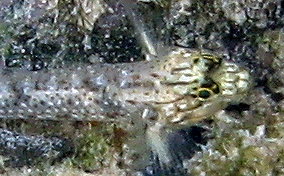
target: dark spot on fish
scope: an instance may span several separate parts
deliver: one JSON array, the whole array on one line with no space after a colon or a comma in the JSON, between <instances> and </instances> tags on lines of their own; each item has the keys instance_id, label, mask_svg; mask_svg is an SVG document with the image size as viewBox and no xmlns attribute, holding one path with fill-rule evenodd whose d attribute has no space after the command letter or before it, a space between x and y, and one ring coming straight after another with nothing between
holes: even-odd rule
<instances>
[{"instance_id":1,"label":"dark spot on fish","mask_svg":"<svg viewBox=\"0 0 284 176\"><path fill-rule=\"evenodd\" d=\"M159 78L160 76L156 73L152 73L149 75L155 78Z\"/></svg>"},{"instance_id":2,"label":"dark spot on fish","mask_svg":"<svg viewBox=\"0 0 284 176\"><path fill-rule=\"evenodd\" d=\"M198 58L196 59L194 59L193 63L196 64L198 63L200 59Z\"/></svg>"},{"instance_id":3,"label":"dark spot on fish","mask_svg":"<svg viewBox=\"0 0 284 176\"><path fill-rule=\"evenodd\" d=\"M99 100L95 99L93 99L93 101L95 104L99 104L100 103Z\"/></svg>"},{"instance_id":4,"label":"dark spot on fish","mask_svg":"<svg viewBox=\"0 0 284 176\"><path fill-rule=\"evenodd\" d=\"M33 115L29 115L26 117L31 118L35 118L35 116Z\"/></svg>"},{"instance_id":5,"label":"dark spot on fish","mask_svg":"<svg viewBox=\"0 0 284 176\"><path fill-rule=\"evenodd\" d=\"M141 78L141 76L139 75L132 75L132 79L135 80L137 80Z\"/></svg>"},{"instance_id":6,"label":"dark spot on fish","mask_svg":"<svg viewBox=\"0 0 284 176\"><path fill-rule=\"evenodd\" d=\"M145 92L144 95L149 96L151 94L149 92Z\"/></svg>"},{"instance_id":7,"label":"dark spot on fish","mask_svg":"<svg viewBox=\"0 0 284 176\"><path fill-rule=\"evenodd\" d=\"M126 102L131 103L129 104L135 105L137 103L135 101L131 100L126 100Z\"/></svg>"},{"instance_id":8,"label":"dark spot on fish","mask_svg":"<svg viewBox=\"0 0 284 176\"><path fill-rule=\"evenodd\" d=\"M192 96L190 97L197 98L197 95L193 94L190 95Z\"/></svg>"},{"instance_id":9,"label":"dark spot on fish","mask_svg":"<svg viewBox=\"0 0 284 176\"><path fill-rule=\"evenodd\" d=\"M70 105L74 104L73 103L72 99L70 98L67 99L67 104Z\"/></svg>"}]
</instances>

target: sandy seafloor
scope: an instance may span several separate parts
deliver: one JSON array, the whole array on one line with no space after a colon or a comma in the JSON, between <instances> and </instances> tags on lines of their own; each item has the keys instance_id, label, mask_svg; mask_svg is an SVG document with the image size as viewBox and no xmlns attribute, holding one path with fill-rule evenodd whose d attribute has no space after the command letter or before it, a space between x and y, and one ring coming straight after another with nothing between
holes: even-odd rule
<instances>
[{"instance_id":1,"label":"sandy seafloor","mask_svg":"<svg viewBox=\"0 0 284 176\"><path fill-rule=\"evenodd\" d=\"M227 59L246 67L249 71L254 81L249 94L242 102L234 102L225 109L216 113L214 117L177 132L169 136L169 146L177 153L183 156L177 167L165 168L158 166L158 162L152 161L145 170L141 170L140 174L150 176L169 175L218 176L232 175L249 176L279 176L284 175L284 19L284 0L173 0L171 6L167 0L153 1L141 1L137 5L137 14L146 21L150 36L155 37L171 45L197 49L206 49L223 55ZM104 62L113 63L138 61L142 58L141 47L138 42L134 43L127 53L122 50L121 37L126 43L135 39L133 28L121 9L112 12L113 2L109 6L100 0L0 0L0 67L22 68L31 71L40 70L44 68L55 68L62 65L77 62L91 63L95 64L100 56ZM123 143L123 131L106 124L94 124L79 122L60 122L1 119L0 146L1 161L0 166L0 173L7 176L30 175L82 176L105 175L134 175L135 173L116 160L117 150ZM108 50L106 46L112 46L115 50ZM8 137L12 145L7 145ZM168 30L161 32L167 26ZM105 28L112 29L107 32ZM37 155L34 151L40 151Z\"/></svg>"}]
</instances>

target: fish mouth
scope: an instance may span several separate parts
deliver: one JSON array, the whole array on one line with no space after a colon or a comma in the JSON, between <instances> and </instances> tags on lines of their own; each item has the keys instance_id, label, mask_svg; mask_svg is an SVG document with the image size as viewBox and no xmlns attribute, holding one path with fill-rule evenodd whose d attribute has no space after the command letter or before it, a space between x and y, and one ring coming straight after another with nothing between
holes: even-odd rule
<instances>
[{"instance_id":1,"label":"fish mouth","mask_svg":"<svg viewBox=\"0 0 284 176\"><path fill-rule=\"evenodd\" d=\"M220 90L220 94L227 97L239 97L246 94L249 90L251 86L251 77L249 73L246 69L239 66L235 63L227 62L223 62L219 69L211 73L211 76L212 80L218 84Z\"/></svg>"}]
</instances>

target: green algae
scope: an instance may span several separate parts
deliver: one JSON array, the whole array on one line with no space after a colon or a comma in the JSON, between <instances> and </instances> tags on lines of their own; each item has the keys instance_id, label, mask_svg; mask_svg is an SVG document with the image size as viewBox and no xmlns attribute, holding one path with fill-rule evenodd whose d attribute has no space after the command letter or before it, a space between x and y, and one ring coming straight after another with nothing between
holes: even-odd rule
<instances>
[{"instance_id":1,"label":"green algae","mask_svg":"<svg viewBox=\"0 0 284 176\"><path fill-rule=\"evenodd\" d=\"M275 52L277 57L283 59L284 57L284 38L283 29L279 29L277 30L267 31L264 35L263 42L268 43L270 48Z\"/></svg>"},{"instance_id":2,"label":"green algae","mask_svg":"<svg viewBox=\"0 0 284 176\"><path fill-rule=\"evenodd\" d=\"M196 175L201 175L202 173L206 173L206 175L219 176L225 175L228 176L236 175L237 176L244 176L269 175L272 171L274 167L273 164L274 158L268 155L263 151L261 147L254 146L242 147L236 146L236 141L235 143L236 138L228 137L230 138L221 138L225 144L221 144L218 149L214 150L213 153L209 153L205 154L202 158L201 164L197 167L192 170L191 174ZM222 154L221 152L226 153Z\"/></svg>"},{"instance_id":3,"label":"green algae","mask_svg":"<svg viewBox=\"0 0 284 176\"><path fill-rule=\"evenodd\" d=\"M111 125L107 126L102 126L104 127L99 126L91 127L90 129L86 130L80 134L78 134L78 136L76 140L77 147L76 156L74 156L71 160L73 167L77 167L82 169L86 171L91 171L95 170L100 169L107 166L110 162L111 158L113 155L111 151L112 151L113 131L113 127L114 126Z\"/></svg>"},{"instance_id":4,"label":"green algae","mask_svg":"<svg viewBox=\"0 0 284 176\"><path fill-rule=\"evenodd\" d=\"M239 169L240 167L239 174L240 175L254 176L261 175L267 175L271 173L272 172L272 168L271 166L272 162L272 158L270 158L270 156L264 153L262 149L261 151L261 147L254 146L250 146L240 150L240 164Z\"/></svg>"},{"instance_id":5,"label":"green algae","mask_svg":"<svg viewBox=\"0 0 284 176\"><path fill-rule=\"evenodd\" d=\"M26 175L41 176L46 176L44 175L53 176L60 175L61 171L63 175L67 173L81 174L85 172L93 172L105 168L109 168L110 163L114 156L115 147L116 147L117 140L114 139L115 135L114 133L117 129L113 125L107 124L97 124L93 125L89 124L82 124L76 127L83 128L81 129L73 130L69 133L73 132L73 139L72 139L75 144L76 151L74 155L53 166L53 164L49 162L40 162L35 166L33 168L31 173L27 173ZM53 128L48 130L53 131Z\"/></svg>"}]
</instances>

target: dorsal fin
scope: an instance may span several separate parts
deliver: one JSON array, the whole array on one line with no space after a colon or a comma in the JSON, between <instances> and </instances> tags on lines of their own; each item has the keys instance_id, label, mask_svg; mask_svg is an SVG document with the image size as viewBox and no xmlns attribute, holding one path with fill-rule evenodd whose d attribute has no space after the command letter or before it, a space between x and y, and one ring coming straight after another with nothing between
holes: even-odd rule
<instances>
[{"instance_id":1,"label":"dorsal fin","mask_svg":"<svg viewBox=\"0 0 284 176\"><path fill-rule=\"evenodd\" d=\"M157 56L157 51L153 41L149 36L151 35L148 33L149 29L147 29L142 17L141 18L136 8L135 7L135 1L131 0L120 0L119 3L123 5L124 8L127 15L131 21L135 29L139 36L141 42L143 46L146 49L147 53L153 56Z\"/></svg>"},{"instance_id":2,"label":"dorsal fin","mask_svg":"<svg viewBox=\"0 0 284 176\"><path fill-rule=\"evenodd\" d=\"M121 7L123 12L128 18L135 29L137 37L140 41L143 48L146 56L146 60L160 59L169 53L172 47L170 47L169 34L170 18L169 20L170 10L172 0L165 0L168 2L165 4L160 4L160 0L156 2L157 1L147 1L145 2L141 0L141 4L139 0L105 0L106 3L115 10L119 9L119 13L121 13ZM142 4L143 11L139 8ZM143 16L145 12L149 16ZM143 4L146 5L143 8Z\"/></svg>"}]
</instances>

